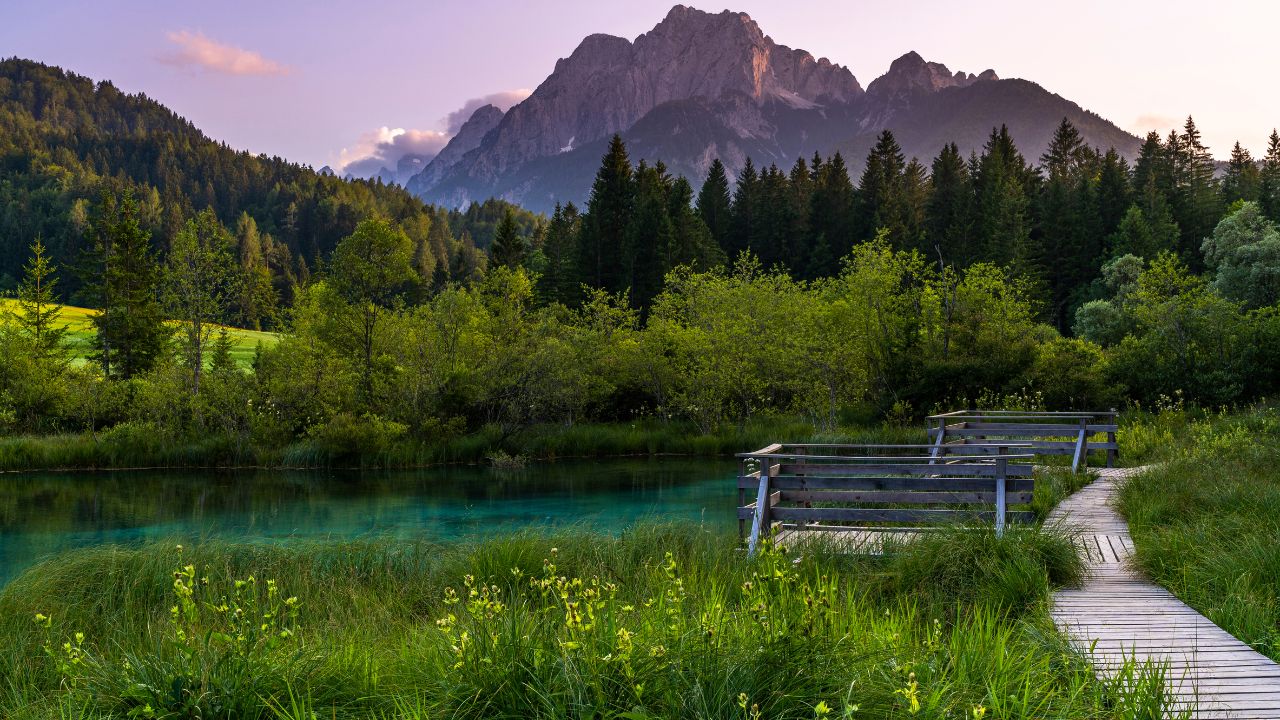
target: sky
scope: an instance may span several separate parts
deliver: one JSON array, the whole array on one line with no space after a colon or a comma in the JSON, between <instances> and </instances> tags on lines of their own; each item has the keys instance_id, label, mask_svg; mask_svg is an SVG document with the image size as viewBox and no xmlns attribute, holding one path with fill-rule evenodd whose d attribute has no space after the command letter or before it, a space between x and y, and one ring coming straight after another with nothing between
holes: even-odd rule
<instances>
[{"instance_id":1,"label":"sky","mask_svg":"<svg viewBox=\"0 0 1280 720\"><path fill-rule=\"evenodd\" d=\"M19 56L58 66L156 99L230 146L321 167L368 169L409 152L436 151L471 109L488 99L504 107L528 95L588 33L605 33L633 39L665 17L672 1L542 0L521 3L496 0L334 1L0 0L0 57ZM1235 140L1259 156L1273 127L1280 126L1280 97L1275 80L1280 3L1269 0L1076 1L1070 5L1030 0L811 0L803 2L700 0L689 4L707 11L746 11L778 42L848 66L864 87L909 49L956 70L1030 79L1139 135L1153 129L1165 134L1192 114L1214 156L1226 158Z\"/></svg>"}]
</instances>

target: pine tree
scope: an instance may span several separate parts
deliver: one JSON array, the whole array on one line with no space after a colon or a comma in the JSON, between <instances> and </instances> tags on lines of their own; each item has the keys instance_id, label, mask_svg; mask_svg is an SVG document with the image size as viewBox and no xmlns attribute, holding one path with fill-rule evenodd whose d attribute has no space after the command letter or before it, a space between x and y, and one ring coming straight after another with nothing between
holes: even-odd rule
<instances>
[{"instance_id":1,"label":"pine tree","mask_svg":"<svg viewBox=\"0 0 1280 720\"><path fill-rule=\"evenodd\" d=\"M1132 193L1130 181L1130 171L1127 161L1114 148L1110 148L1103 157L1098 175L1098 220L1101 234L1109 235L1117 229L1132 203Z\"/></svg>"},{"instance_id":2,"label":"pine tree","mask_svg":"<svg viewBox=\"0 0 1280 720\"><path fill-rule=\"evenodd\" d=\"M803 157L797 159L788 176L788 199L792 226L790 232L793 257L788 261L797 277L806 271L806 259L812 251L812 244L810 218L814 180L809 167Z\"/></svg>"},{"instance_id":3,"label":"pine tree","mask_svg":"<svg viewBox=\"0 0 1280 720\"><path fill-rule=\"evenodd\" d=\"M1264 158L1259 181L1259 201L1264 213L1273 221L1280 222L1280 134L1274 129L1269 137L1267 153Z\"/></svg>"},{"instance_id":4,"label":"pine tree","mask_svg":"<svg viewBox=\"0 0 1280 720\"><path fill-rule=\"evenodd\" d=\"M128 379L151 369L164 351L170 334L164 325L164 317L158 297L159 267L150 249L148 233L140 226L138 205L129 190L117 197L104 192L90 225L90 246L82 272L86 297L99 309L89 318L95 330L95 350L92 357L101 364L106 377Z\"/></svg>"},{"instance_id":5,"label":"pine tree","mask_svg":"<svg viewBox=\"0 0 1280 720\"><path fill-rule=\"evenodd\" d=\"M971 238L973 190L968 168L955 143L948 143L933 162L930 177L930 190L925 212L926 235L931 246L928 254L932 257L938 257L943 263L966 266L977 259L977 250Z\"/></svg>"},{"instance_id":6,"label":"pine tree","mask_svg":"<svg viewBox=\"0 0 1280 720\"><path fill-rule=\"evenodd\" d=\"M1229 206L1239 200L1259 201L1260 171L1258 165L1248 150L1243 148L1238 141L1234 145L1229 161L1227 170L1222 180L1222 198L1224 206Z\"/></svg>"},{"instance_id":7,"label":"pine tree","mask_svg":"<svg viewBox=\"0 0 1280 720\"><path fill-rule=\"evenodd\" d=\"M731 217L731 197L729 183L724 165L717 157L712 162L705 181L698 194L697 203L697 212L710 232L713 239L719 246L727 251Z\"/></svg>"},{"instance_id":8,"label":"pine tree","mask_svg":"<svg viewBox=\"0 0 1280 720\"><path fill-rule=\"evenodd\" d=\"M820 277L834 274L839 268L839 260L850 252L853 246L855 237L856 204L855 192L842 156L838 151L829 161L812 163L817 173L813 188L811 211L809 215L812 238L808 277Z\"/></svg>"},{"instance_id":9,"label":"pine tree","mask_svg":"<svg viewBox=\"0 0 1280 720\"><path fill-rule=\"evenodd\" d=\"M888 230L889 241L897 248L904 248L909 243L904 199L903 176L905 169L905 161L901 148L890 130L883 130L869 153L857 190L858 208L858 238L868 240L875 236L881 228Z\"/></svg>"},{"instance_id":10,"label":"pine tree","mask_svg":"<svg viewBox=\"0 0 1280 720\"><path fill-rule=\"evenodd\" d=\"M664 267L668 270L677 265L689 265L702 271L722 266L727 262L724 252L712 236L701 216L692 206L693 192L691 185L684 177L677 177L667 191L668 211L673 235L671 250Z\"/></svg>"},{"instance_id":11,"label":"pine tree","mask_svg":"<svg viewBox=\"0 0 1280 720\"><path fill-rule=\"evenodd\" d=\"M163 296L172 318L182 323L182 354L192 379L192 395L199 395L209 341L218 323L225 322L231 303L239 294L239 277L232 249L232 239L210 207L195 215L171 241L171 248L165 263Z\"/></svg>"},{"instance_id":12,"label":"pine tree","mask_svg":"<svg viewBox=\"0 0 1280 720\"><path fill-rule=\"evenodd\" d=\"M37 238L31 245L31 257L24 269L24 278L18 285L16 322L19 332L27 341L27 346L33 358L41 362L53 361L58 368L62 367L66 360L65 341L69 326L57 324L63 306L57 302L54 290L57 283L56 266L51 262L41 238Z\"/></svg>"},{"instance_id":13,"label":"pine tree","mask_svg":"<svg viewBox=\"0 0 1280 720\"><path fill-rule=\"evenodd\" d=\"M267 256L271 238L259 232L256 222L247 212L241 214L236 227L236 244L241 276L238 295L235 301L236 319L241 326L261 331L264 323L269 324L273 322L279 302L279 294L273 283Z\"/></svg>"},{"instance_id":14,"label":"pine tree","mask_svg":"<svg viewBox=\"0 0 1280 720\"><path fill-rule=\"evenodd\" d=\"M928 173L920 162L913 157L904 169L902 185L902 202L905 231L904 244L908 249L927 250L925 238L925 211L928 203L929 185Z\"/></svg>"},{"instance_id":15,"label":"pine tree","mask_svg":"<svg viewBox=\"0 0 1280 720\"><path fill-rule=\"evenodd\" d=\"M1179 252L1192 268L1197 271L1203 269L1203 263L1199 251L1203 239L1211 234L1223 212L1221 193L1214 175L1215 163L1207 147L1202 143L1201 136L1192 118L1188 117L1182 134L1178 139L1178 146L1172 150L1177 153L1175 163L1177 171L1175 178L1179 202L1173 205L1173 214L1182 232Z\"/></svg>"},{"instance_id":16,"label":"pine tree","mask_svg":"<svg viewBox=\"0 0 1280 720\"><path fill-rule=\"evenodd\" d=\"M636 196L635 209L626 236L626 265L627 285L632 306L644 312L660 291L667 268L665 260L673 254L674 236L668 211L666 194L668 178L660 167L647 167L642 161L636 172Z\"/></svg>"},{"instance_id":17,"label":"pine tree","mask_svg":"<svg viewBox=\"0 0 1280 720\"><path fill-rule=\"evenodd\" d=\"M1015 271L1022 274L1033 274L1033 254L1030 247L1031 220L1030 215L1030 198L1034 184L1033 173L1016 147L1005 125L993 130L977 163L977 169L973 176L975 191L975 234L981 260L1014 267Z\"/></svg>"},{"instance_id":18,"label":"pine tree","mask_svg":"<svg viewBox=\"0 0 1280 720\"><path fill-rule=\"evenodd\" d=\"M564 207L557 203L547 229L543 252L547 262L537 284L539 297L543 303L560 303L570 307L577 303L579 285L576 279L574 249L577 245L577 234L579 230L578 211L571 201Z\"/></svg>"},{"instance_id":19,"label":"pine tree","mask_svg":"<svg viewBox=\"0 0 1280 720\"><path fill-rule=\"evenodd\" d=\"M527 242L517 226L514 212L508 207L497 227L489 254L491 267L502 267L515 268L520 266L524 263L528 250Z\"/></svg>"},{"instance_id":20,"label":"pine tree","mask_svg":"<svg viewBox=\"0 0 1280 720\"><path fill-rule=\"evenodd\" d=\"M596 175L583 219L579 243L577 269L580 282L591 287L617 292L625 289L623 258L627 230L632 221L635 204L635 189L633 179L633 170L622 139L615 135Z\"/></svg>"},{"instance_id":21,"label":"pine tree","mask_svg":"<svg viewBox=\"0 0 1280 720\"><path fill-rule=\"evenodd\" d=\"M789 180L776 166L771 165L760 177L758 216L756 220L751 246L751 250L755 253L765 267L790 266L795 247L794 237L795 217Z\"/></svg>"},{"instance_id":22,"label":"pine tree","mask_svg":"<svg viewBox=\"0 0 1280 720\"><path fill-rule=\"evenodd\" d=\"M761 206L759 176L750 157L748 157L738 177L732 201L730 228L725 250L731 262L736 262L738 254L751 248L752 242L758 230L757 221Z\"/></svg>"},{"instance_id":23,"label":"pine tree","mask_svg":"<svg viewBox=\"0 0 1280 720\"><path fill-rule=\"evenodd\" d=\"M1072 313L1069 303L1074 292L1091 280L1097 272L1103 249L1103 238L1099 232L1094 181L1097 156L1085 143L1074 126L1064 116L1041 160L1046 178L1038 198L1040 237L1036 261L1037 270L1046 283L1049 294L1049 311L1054 324L1061 330L1068 329Z\"/></svg>"}]
</instances>

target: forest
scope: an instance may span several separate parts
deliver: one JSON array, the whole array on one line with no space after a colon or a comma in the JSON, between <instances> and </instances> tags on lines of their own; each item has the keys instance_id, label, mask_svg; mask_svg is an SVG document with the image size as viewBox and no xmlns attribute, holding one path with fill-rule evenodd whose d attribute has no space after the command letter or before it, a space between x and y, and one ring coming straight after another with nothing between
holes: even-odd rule
<instances>
[{"instance_id":1,"label":"forest","mask_svg":"<svg viewBox=\"0 0 1280 720\"><path fill-rule=\"evenodd\" d=\"M0 245L12 294L0 331L0 419L11 467L57 460L32 449L73 438L85 464L107 464L122 448L167 462L404 464L433 456L429 449L475 437L480 453L525 450L528 435L596 425L679 429L708 437L769 421L801 422L814 434L883 421L906 424L939 407L1001 401L1059 409L1193 403L1216 408L1274 394L1280 371L1280 134L1260 161L1238 146L1220 173L1190 117L1182 131L1147 138L1134 162L1086 145L1065 119L1043 158L1027 161L1006 128L994 128L983 151L966 158L951 144L928 164L905 158L888 130L870 152L856 185L841 155L800 160L788 170L749 164L732 182L717 159L699 188L656 163L633 163L615 137L583 207L567 202L546 219L495 199L453 212L425 205L394 185L341 179L217 144L156 103L42 65L9 59L0 74ZM93 351L73 354L58 319L64 302L93 307ZM248 367L232 360L225 326L275 330L280 342L260 345Z\"/></svg>"}]
</instances>

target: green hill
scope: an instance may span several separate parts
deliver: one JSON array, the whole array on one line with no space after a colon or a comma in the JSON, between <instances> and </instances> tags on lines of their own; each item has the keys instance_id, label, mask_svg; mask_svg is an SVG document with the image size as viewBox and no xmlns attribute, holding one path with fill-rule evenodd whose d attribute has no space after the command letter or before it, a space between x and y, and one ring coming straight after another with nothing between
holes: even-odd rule
<instances>
[{"instance_id":1,"label":"green hill","mask_svg":"<svg viewBox=\"0 0 1280 720\"><path fill-rule=\"evenodd\" d=\"M68 343L73 355L73 362L79 363L86 362L92 350L93 330L90 317L95 310L74 306L64 306L59 317L59 324L68 326ZM280 336L274 333L227 327L232 347L231 354L239 366L246 368L250 367L259 343L268 348L278 342ZM0 312L15 309L16 304L14 300L0 299Z\"/></svg>"}]
</instances>

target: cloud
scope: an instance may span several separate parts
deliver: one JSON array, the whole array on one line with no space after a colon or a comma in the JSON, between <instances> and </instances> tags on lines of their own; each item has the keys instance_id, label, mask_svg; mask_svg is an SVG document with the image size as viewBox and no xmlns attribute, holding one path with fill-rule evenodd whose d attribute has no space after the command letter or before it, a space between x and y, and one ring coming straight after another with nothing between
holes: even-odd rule
<instances>
[{"instance_id":1,"label":"cloud","mask_svg":"<svg viewBox=\"0 0 1280 720\"><path fill-rule=\"evenodd\" d=\"M1154 113L1140 115L1128 128L1136 134L1145 134L1153 130L1163 132L1172 129L1180 128L1183 124L1183 119L1167 115Z\"/></svg>"},{"instance_id":2,"label":"cloud","mask_svg":"<svg viewBox=\"0 0 1280 720\"><path fill-rule=\"evenodd\" d=\"M337 174L367 178L376 176L385 168L397 175L397 180L403 184L413 175L425 168L426 163L438 153L478 108L491 104L504 111L531 95L531 91L526 88L499 92L468 100L458 109L441 118L438 130L422 130L382 127L362 134L354 144L341 150L335 164ZM403 172L399 168L401 160L411 155L416 157L406 162Z\"/></svg>"},{"instance_id":3,"label":"cloud","mask_svg":"<svg viewBox=\"0 0 1280 720\"><path fill-rule=\"evenodd\" d=\"M451 135L456 134L461 127L471 116L476 110L485 105L492 104L504 112L528 97L532 92L527 89L518 89L494 93L477 98L467 100L462 107L448 114L442 121L447 133Z\"/></svg>"},{"instance_id":4,"label":"cloud","mask_svg":"<svg viewBox=\"0 0 1280 720\"><path fill-rule=\"evenodd\" d=\"M350 174L357 177L371 177L377 175L384 167L396 173L399 162L407 155L421 156L422 161L418 163L411 162L407 164L414 174L424 168L426 163L442 149L451 136L440 131L384 127L363 133L351 147L343 148L339 154L337 165L339 175ZM406 182L408 177L400 177L399 182Z\"/></svg>"},{"instance_id":5,"label":"cloud","mask_svg":"<svg viewBox=\"0 0 1280 720\"><path fill-rule=\"evenodd\" d=\"M286 75L292 72L291 68L263 57L260 53L217 42L200 33L183 30L179 32L168 32L167 37L178 49L159 58L161 62L179 67L185 67L232 75L256 75L261 76Z\"/></svg>"}]
</instances>

